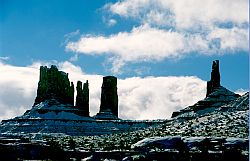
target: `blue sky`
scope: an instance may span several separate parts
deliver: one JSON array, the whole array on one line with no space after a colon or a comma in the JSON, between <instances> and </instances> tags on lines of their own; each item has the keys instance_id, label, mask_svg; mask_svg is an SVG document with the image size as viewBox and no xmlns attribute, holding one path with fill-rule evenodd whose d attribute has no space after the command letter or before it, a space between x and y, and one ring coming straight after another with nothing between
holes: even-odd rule
<instances>
[{"instance_id":1,"label":"blue sky","mask_svg":"<svg viewBox=\"0 0 250 161\"><path fill-rule=\"evenodd\" d=\"M212 0L202 3L197 0L187 2L171 0L167 2L162 0L151 1L131 0L118 1L114 0L73 0L0 0L0 61L5 65L16 67L27 67L37 62L58 64L62 62L68 62L72 65L81 68L83 73L91 75L114 75L121 79L136 77L144 78L150 76L159 77L180 76L195 76L204 81L210 80L211 62L216 59L220 59L220 66L222 85L233 91L240 89L248 89L249 76L248 66L249 62L248 55L248 0L234 1Z\"/></svg>"}]
</instances>

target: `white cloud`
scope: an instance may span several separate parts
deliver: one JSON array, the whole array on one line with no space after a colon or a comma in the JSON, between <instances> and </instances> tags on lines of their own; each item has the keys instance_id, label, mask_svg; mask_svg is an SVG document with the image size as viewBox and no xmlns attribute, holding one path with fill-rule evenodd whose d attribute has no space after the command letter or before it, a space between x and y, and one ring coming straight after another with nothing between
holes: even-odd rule
<instances>
[{"instance_id":1,"label":"white cloud","mask_svg":"<svg viewBox=\"0 0 250 161\"><path fill-rule=\"evenodd\" d=\"M115 34L105 36L101 35L83 35L79 40L67 42L66 50L89 55L108 55L108 60L112 63L111 71L116 74L121 73L121 68L130 62L153 61L160 61L171 58L171 59L182 58L186 55L191 53L206 54L225 54L235 52L241 50L248 51L248 0L233 1L227 0L208 0L204 1L198 0L190 0L186 1L180 0L125 0L114 3L108 3L102 8L112 14L107 18L112 21L112 15L118 15L126 20L132 18L140 23L130 31L122 31Z\"/></svg>"},{"instance_id":2,"label":"white cloud","mask_svg":"<svg viewBox=\"0 0 250 161\"><path fill-rule=\"evenodd\" d=\"M243 29L236 27L233 28L229 29L216 28L210 32L209 36L208 34L208 40L209 38L211 42L214 39L219 39L220 41L220 49L225 50L232 50L243 49L247 50L248 48L248 31L247 29Z\"/></svg>"},{"instance_id":3,"label":"white cloud","mask_svg":"<svg viewBox=\"0 0 250 161\"><path fill-rule=\"evenodd\" d=\"M118 22L114 19L110 19L110 21L109 19L107 25L111 27L112 26L113 26Z\"/></svg>"},{"instance_id":4,"label":"white cloud","mask_svg":"<svg viewBox=\"0 0 250 161\"><path fill-rule=\"evenodd\" d=\"M78 28L77 30L70 33L64 35L65 41L65 43L69 42L70 40L80 34L80 30Z\"/></svg>"},{"instance_id":5,"label":"white cloud","mask_svg":"<svg viewBox=\"0 0 250 161\"><path fill-rule=\"evenodd\" d=\"M122 58L122 60L127 61L136 60L141 58L144 59L161 59L161 57L165 57L166 55L170 57L177 56L178 50L183 50L184 45L184 38L182 35L175 32L167 32L169 31L155 29L145 25L134 29L130 32L121 32L117 34L106 37L102 36L94 37L83 37L77 42L72 42L67 45L67 49L78 52L89 54L113 53Z\"/></svg>"},{"instance_id":6,"label":"white cloud","mask_svg":"<svg viewBox=\"0 0 250 161\"><path fill-rule=\"evenodd\" d=\"M73 55L75 56L70 57L69 61L73 62L78 61L79 55L77 54Z\"/></svg>"},{"instance_id":7,"label":"white cloud","mask_svg":"<svg viewBox=\"0 0 250 161\"><path fill-rule=\"evenodd\" d=\"M1 88L0 93L0 120L2 119L6 119L14 116L22 114L27 109L31 107L32 106L36 91L36 83L38 82L39 72L38 68L34 68L34 66L24 67L11 66L11 65L4 64L0 62L0 72L1 76L0 83Z\"/></svg>"},{"instance_id":8,"label":"white cloud","mask_svg":"<svg viewBox=\"0 0 250 161\"><path fill-rule=\"evenodd\" d=\"M191 77L148 77L144 78L136 77L118 80L119 110L120 117L126 119L160 119L169 118L172 112L192 104L205 97L205 89L206 83L198 78L189 76ZM12 66L7 64L0 63L0 74L3 76L0 82L1 89L0 94L0 119L6 119L23 114L25 110L30 109L33 103L36 93L37 84L39 75L39 66L41 62L35 63L29 66L23 67ZM75 82L78 80L84 81L89 80L90 96L90 112L92 116L99 111L102 79L103 75L89 75L83 72L80 67L74 65L69 62L61 62L57 64L59 69L69 73L70 80Z\"/></svg>"},{"instance_id":9,"label":"white cloud","mask_svg":"<svg viewBox=\"0 0 250 161\"><path fill-rule=\"evenodd\" d=\"M205 25L212 24L216 22L227 22L229 21L238 24L248 22L248 0L239 0L235 1L231 0L208 0L204 1L198 0L190 0L186 1L180 0L123 0L112 4L112 3L105 5L105 9L109 10L111 13L119 15L123 17L138 19L143 22L151 22L162 25L162 23L176 25L177 28L188 28L203 24ZM154 21L158 19L160 21ZM166 21L169 22L171 23L166 23Z\"/></svg>"},{"instance_id":10,"label":"white cloud","mask_svg":"<svg viewBox=\"0 0 250 161\"><path fill-rule=\"evenodd\" d=\"M243 95L247 92L249 92L249 89L243 89L241 88L237 90L234 92L240 95Z\"/></svg>"},{"instance_id":11,"label":"white cloud","mask_svg":"<svg viewBox=\"0 0 250 161\"><path fill-rule=\"evenodd\" d=\"M122 118L137 119L162 119L171 117L172 112L193 104L199 100L205 98L205 89L206 83L203 81L195 77L148 77L144 78L136 77L128 78L124 80L119 80L118 84L119 100L119 108L120 112Z\"/></svg>"},{"instance_id":12,"label":"white cloud","mask_svg":"<svg viewBox=\"0 0 250 161\"><path fill-rule=\"evenodd\" d=\"M67 44L66 49L74 52L87 54L91 55L102 54L111 54L111 59L113 66L113 72L117 73L122 66L127 62L138 61L151 61L156 60L158 61L167 58L177 58L181 57L187 53L194 51L200 51L205 50L208 48L206 40L202 39L201 35L185 35L175 32L152 28L147 25L134 28L131 32L121 32L115 35L106 36L83 36L79 41L75 42L71 42Z\"/></svg>"}]
</instances>

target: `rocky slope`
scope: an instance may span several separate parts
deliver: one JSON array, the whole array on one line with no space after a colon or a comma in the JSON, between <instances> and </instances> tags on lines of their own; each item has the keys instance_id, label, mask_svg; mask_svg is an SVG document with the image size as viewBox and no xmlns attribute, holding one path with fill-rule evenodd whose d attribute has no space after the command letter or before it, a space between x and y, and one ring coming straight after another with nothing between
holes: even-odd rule
<instances>
[{"instance_id":1,"label":"rocky slope","mask_svg":"<svg viewBox=\"0 0 250 161\"><path fill-rule=\"evenodd\" d=\"M153 121L145 121L123 120L117 119L117 117L114 118L114 120L110 120L111 116L115 116L111 113L107 116L108 120L101 120L94 117L85 117L81 115L81 109L74 108L69 105L61 104L55 100L46 100L36 105L30 110L26 111L23 115L7 120L3 120L0 125L0 136L11 137L20 136L27 137L35 135L42 135L44 134L53 136L57 133L64 135L78 136L87 135L95 135L115 133L121 132L132 131L142 129L154 125L158 125L164 122L162 121L157 120ZM104 118L104 116L101 117Z\"/></svg>"},{"instance_id":2,"label":"rocky slope","mask_svg":"<svg viewBox=\"0 0 250 161\"><path fill-rule=\"evenodd\" d=\"M230 138L228 137L247 139L248 137L248 133L249 101L249 93L247 93L236 100L235 100L226 105L225 105L210 113L204 114L206 115L196 117L192 119L186 120L175 118L155 127L152 127L141 130L131 132L116 134L96 136L92 136L74 137L73 138L76 143L77 147L81 147L83 149L96 149L100 150L111 149L130 149L132 145L141 140L145 138L154 137L178 136L187 137L213 137ZM58 141L62 143L71 138L69 135L64 137L58 138ZM230 105L234 105L233 107Z\"/></svg>"},{"instance_id":3,"label":"rocky slope","mask_svg":"<svg viewBox=\"0 0 250 161\"><path fill-rule=\"evenodd\" d=\"M236 94L233 92L222 86L221 85L220 80L219 61L220 60L215 60L214 62L213 60L212 68L211 77L209 81L207 81L207 92L206 97L202 100L198 101L198 102L191 106L189 106L179 111L173 112L172 117L175 117L187 119L191 119L202 115L207 113L208 112L212 112L222 106L240 97L240 95Z\"/></svg>"}]
</instances>

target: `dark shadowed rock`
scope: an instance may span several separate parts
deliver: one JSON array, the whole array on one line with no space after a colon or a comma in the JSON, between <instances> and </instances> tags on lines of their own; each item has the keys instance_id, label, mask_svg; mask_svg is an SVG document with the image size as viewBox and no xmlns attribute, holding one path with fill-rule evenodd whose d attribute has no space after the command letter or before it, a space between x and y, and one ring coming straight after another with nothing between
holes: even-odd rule
<instances>
[{"instance_id":1,"label":"dark shadowed rock","mask_svg":"<svg viewBox=\"0 0 250 161\"><path fill-rule=\"evenodd\" d=\"M85 81L87 82L83 84L83 88L82 86L82 82L78 80L76 90L77 90L76 103L76 107L80 109L81 109L83 117L84 116L89 116L89 94L88 81Z\"/></svg>"},{"instance_id":2,"label":"dark shadowed rock","mask_svg":"<svg viewBox=\"0 0 250 161\"><path fill-rule=\"evenodd\" d=\"M47 66L41 66L40 69L40 77L38 85L37 94L34 105L38 104L41 102L46 101L44 100L54 99L63 104L69 104L73 106L74 104L74 86L72 82L70 83L69 79L68 78L68 74L64 72L58 70L56 66L52 65L51 68L47 68Z\"/></svg>"},{"instance_id":3,"label":"dark shadowed rock","mask_svg":"<svg viewBox=\"0 0 250 161\"><path fill-rule=\"evenodd\" d=\"M68 98L69 99L68 102L72 105L74 105L74 85L72 81L71 83L70 90Z\"/></svg>"},{"instance_id":4,"label":"dark shadowed rock","mask_svg":"<svg viewBox=\"0 0 250 161\"><path fill-rule=\"evenodd\" d=\"M211 112L217 109L222 106L227 104L232 101L236 100L241 95L236 94L222 86L221 87L220 81L219 62L219 60L214 60L213 63L212 68L211 77L210 81L207 82L207 93L205 99L199 101L193 105L187 107L179 111L173 112L172 114L172 118L175 117L183 118L188 119L196 117L199 115L202 115L206 113Z\"/></svg>"},{"instance_id":5,"label":"dark shadowed rock","mask_svg":"<svg viewBox=\"0 0 250 161\"><path fill-rule=\"evenodd\" d=\"M214 62L213 60L212 68L211 77L210 81L207 82L207 92L206 96L207 96L213 92L216 87L220 87L220 79L219 64L219 60L215 60Z\"/></svg>"},{"instance_id":6,"label":"dark shadowed rock","mask_svg":"<svg viewBox=\"0 0 250 161\"><path fill-rule=\"evenodd\" d=\"M146 151L153 148L166 149L176 149L182 151L184 148L179 145L184 145L183 141L182 141L181 137L177 136L167 136L165 137L156 137L146 138L142 140L139 141L131 146L131 148L137 150L142 151Z\"/></svg>"},{"instance_id":7,"label":"dark shadowed rock","mask_svg":"<svg viewBox=\"0 0 250 161\"><path fill-rule=\"evenodd\" d=\"M118 103L117 86L117 78L113 76L106 76L108 77L103 77L102 91L101 96L101 102L100 111L105 111L110 109L113 114L117 116L118 116Z\"/></svg>"},{"instance_id":8,"label":"dark shadowed rock","mask_svg":"<svg viewBox=\"0 0 250 161\"><path fill-rule=\"evenodd\" d=\"M103 82L102 86L101 99L100 111L99 112L96 116L96 118L101 119L117 119L118 117L118 103L117 86L117 78L113 76L105 76L107 77L103 77Z\"/></svg>"},{"instance_id":9,"label":"dark shadowed rock","mask_svg":"<svg viewBox=\"0 0 250 161\"><path fill-rule=\"evenodd\" d=\"M226 110L224 109L231 110L236 110L234 109L245 111L243 110L248 110L249 108L249 92L246 92L245 94L235 100L230 102L230 103L227 104L222 106L222 110Z\"/></svg>"}]
</instances>

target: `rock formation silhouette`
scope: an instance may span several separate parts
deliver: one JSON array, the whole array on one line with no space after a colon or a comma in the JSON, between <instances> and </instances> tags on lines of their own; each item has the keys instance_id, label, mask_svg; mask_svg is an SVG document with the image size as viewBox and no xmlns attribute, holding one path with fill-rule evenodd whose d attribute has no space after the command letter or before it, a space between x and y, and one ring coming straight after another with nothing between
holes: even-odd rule
<instances>
[{"instance_id":1,"label":"rock formation silhouette","mask_svg":"<svg viewBox=\"0 0 250 161\"><path fill-rule=\"evenodd\" d=\"M49 106L54 105L58 105L60 104L65 105L69 108L71 108L71 112L80 116L89 117L89 84L87 80L84 84L80 81L77 82L76 91L77 92L76 96L75 107L74 104L74 86L73 82L69 82L68 73L62 72L64 71L59 71L55 65L53 65L49 68L46 66L40 66L40 76L38 84L37 95L35 99L35 102L33 106L35 106L43 102L48 102ZM97 115L96 119L118 119L118 106L117 83L117 78L113 76L107 76L103 78L101 97L101 103L99 112ZM53 109L46 109L47 112Z\"/></svg>"},{"instance_id":2,"label":"rock formation silhouette","mask_svg":"<svg viewBox=\"0 0 250 161\"><path fill-rule=\"evenodd\" d=\"M214 92L215 88L220 87L220 77L219 64L219 60L215 60L214 62L213 60L212 68L211 77L210 81L207 81L207 90L206 97L213 92Z\"/></svg>"},{"instance_id":3,"label":"rock formation silhouette","mask_svg":"<svg viewBox=\"0 0 250 161\"><path fill-rule=\"evenodd\" d=\"M89 92L88 81L85 81L87 82L83 84L83 88L82 86L82 82L78 80L76 90L77 90L76 101L76 105L74 105L78 108L82 110L83 114L83 116L87 116L88 118L89 114Z\"/></svg>"},{"instance_id":4,"label":"rock formation silhouette","mask_svg":"<svg viewBox=\"0 0 250 161\"><path fill-rule=\"evenodd\" d=\"M40 134L47 133L47 134L58 133L63 133L69 135L97 135L133 131L164 123L166 125L155 128L151 128L153 137L156 133L154 129L158 130L157 134L166 135L170 135L183 134L189 136L194 132L195 136L208 135L214 135L214 130L220 135L228 132L233 127L240 127L231 131L233 135L238 131L243 131L245 137L247 134L247 127L238 126L241 124L246 125L248 115L247 111L249 108L249 92L241 97L220 85L219 61L214 61L212 66L211 79L208 83L206 97L194 104L171 114L174 119L168 120L122 120L118 118L118 106L117 83L117 78L113 76L103 77L100 108L99 113L95 116L89 118L89 93L88 80L84 84L80 81L77 82L76 91L76 103L74 107L74 84L68 80L68 74L59 70L53 65L49 68L40 66L40 77L38 85L37 94L34 105L31 109L26 111L23 115L7 120L2 120L0 128L0 134L13 136L13 134L19 137L24 134L29 137L34 136L40 138ZM213 127L218 125L219 121L214 121L213 117L218 118L214 120L225 119L220 123L221 125L215 128ZM112 145L122 145L124 148L124 141L121 137L119 144L109 144ZM231 124L233 118L239 119L238 124ZM143 135L148 137L148 129ZM142 135L136 135L136 141ZM227 130L221 133L220 128ZM227 110L229 117L224 115ZM230 113L236 110L240 113ZM172 126L169 121L174 121ZM90 144L85 144L88 149ZM132 135L128 135L130 140ZM192 121L184 122L189 119ZM208 123L212 125L207 127ZM226 129L224 125L229 126ZM213 130L210 132L211 126ZM239 137L244 136L240 134ZM195 131L197 128L198 132Z\"/></svg>"},{"instance_id":5,"label":"rock formation silhouette","mask_svg":"<svg viewBox=\"0 0 250 161\"><path fill-rule=\"evenodd\" d=\"M95 117L95 118L100 119L117 119L118 117L118 103L117 86L117 78L113 76L105 76L107 77L103 77L103 82L102 86L101 99L100 111L99 112Z\"/></svg>"},{"instance_id":6,"label":"rock formation silhouette","mask_svg":"<svg viewBox=\"0 0 250 161\"><path fill-rule=\"evenodd\" d=\"M47 68L47 66L41 66L40 69L40 76L38 84L37 95L35 99L34 105L38 104L46 100L54 99L63 104L68 104L74 106L74 86L73 82L70 83L68 76L68 74L64 72L58 70L56 66L52 65L51 68Z\"/></svg>"},{"instance_id":7,"label":"rock formation silhouette","mask_svg":"<svg viewBox=\"0 0 250 161\"><path fill-rule=\"evenodd\" d=\"M209 81L207 81L207 91L205 99L199 101L193 105L185 108L179 111L176 111L172 113L172 118L174 117L191 118L195 117L197 115L201 115L205 113L210 111L210 112L221 106L230 102L241 96L237 94L236 94L222 86L221 87L220 80L219 61L220 60L215 60L214 62L213 60L212 68L211 77Z\"/></svg>"},{"instance_id":8,"label":"rock formation silhouette","mask_svg":"<svg viewBox=\"0 0 250 161\"><path fill-rule=\"evenodd\" d=\"M111 110L111 111L114 115L118 117L118 103L117 86L117 78L113 76L105 76L107 77L103 77L102 91L101 95L101 99L100 112L107 111L107 110Z\"/></svg>"}]
</instances>

